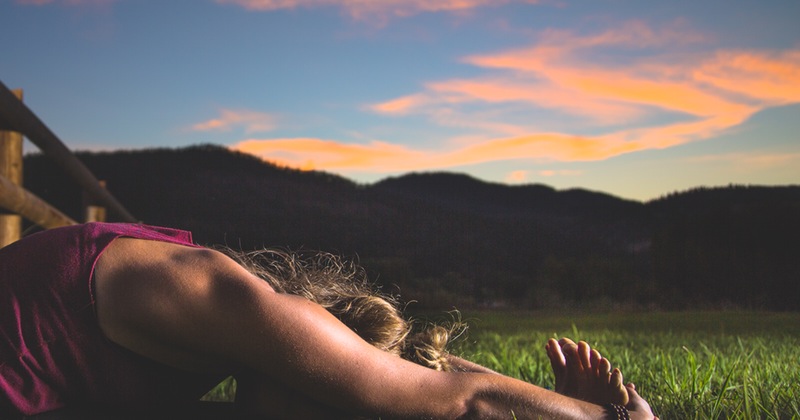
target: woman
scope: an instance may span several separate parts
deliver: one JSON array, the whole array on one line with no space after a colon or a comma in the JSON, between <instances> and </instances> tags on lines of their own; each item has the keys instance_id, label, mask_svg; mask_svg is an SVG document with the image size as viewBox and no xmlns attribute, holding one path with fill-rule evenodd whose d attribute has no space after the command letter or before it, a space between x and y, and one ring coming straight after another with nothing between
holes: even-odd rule
<instances>
[{"instance_id":1,"label":"woman","mask_svg":"<svg viewBox=\"0 0 800 420\"><path fill-rule=\"evenodd\" d=\"M237 402L241 413L269 418L339 418L361 416L386 418L623 418L627 413L619 406L602 407L606 403L625 404L631 418L654 418L651 411L632 386L623 387L621 375L584 343L548 342L547 350L556 374L558 394L496 373L440 351L445 333L439 328L411 337L397 310L384 299L347 290L349 285L326 298L327 286L315 289L311 284L339 270L336 263L306 271L295 259L267 260L258 271L247 258L238 262L223 253L194 245L188 232L140 225L91 223L34 234L0 251L0 414L31 415L67 407L108 407L118 410L140 407L162 408L193 401L231 373L238 381ZM374 335L372 325L397 326ZM328 284L357 284L362 280L334 280Z\"/></svg>"}]
</instances>

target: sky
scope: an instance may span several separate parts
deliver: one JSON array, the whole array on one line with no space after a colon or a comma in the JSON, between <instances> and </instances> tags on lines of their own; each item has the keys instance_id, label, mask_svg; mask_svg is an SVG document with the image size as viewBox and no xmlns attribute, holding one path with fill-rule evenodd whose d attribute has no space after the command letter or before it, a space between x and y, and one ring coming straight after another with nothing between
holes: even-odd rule
<instances>
[{"instance_id":1,"label":"sky","mask_svg":"<svg viewBox=\"0 0 800 420\"><path fill-rule=\"evenodd\" d=\"M601 0L0 0L0 81L10 88L23 88L26 104L73 150L107 151L218 144L285 166L336 173L363 185L411 172L457 172L490 182L513 184L545 184L559 189L584 188L642 202L700 186L751 185L798 185L800 179L800 0L681 0L661 1Z\"/></svg>"}]
</instances>

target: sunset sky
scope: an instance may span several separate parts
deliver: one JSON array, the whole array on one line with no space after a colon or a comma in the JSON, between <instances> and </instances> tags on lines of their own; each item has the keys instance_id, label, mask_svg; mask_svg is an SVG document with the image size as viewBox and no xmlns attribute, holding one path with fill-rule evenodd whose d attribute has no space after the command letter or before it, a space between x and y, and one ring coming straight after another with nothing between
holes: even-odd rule
<instances>
[{"instance_id":1,"label":"sunset sky","mask_svg":"<svg viewBox=\"0 0 800 420\"><path fill-rule=\"evenodd\" d=\"M800 184L800 1L473 0L0 0L0 80L10 88L24 88L26 102L73 150L109 150L183 146L208 143L224 145L287 166L332 172L364 184L408 172L441 171L466 173L483 180L512 184L539 183L562 189L579 187L642 201L699 186Z\"/></svg>"}]
</instances>

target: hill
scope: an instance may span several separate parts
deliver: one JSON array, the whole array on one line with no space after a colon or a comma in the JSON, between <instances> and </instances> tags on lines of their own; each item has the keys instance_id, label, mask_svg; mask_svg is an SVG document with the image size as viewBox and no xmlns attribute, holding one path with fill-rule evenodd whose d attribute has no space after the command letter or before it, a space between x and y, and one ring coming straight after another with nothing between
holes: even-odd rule
<instances>
[{"instance_id":1,"label":"hill","mask_svg":"<svg viewBox=\"0 0 800 420\"><path fill-rule=\"evenodd\" d=\"M675 307L692 304L798 308L786 295L798 291L798 246L800 198L799 187L699 189L645 203L623 200L609 195L579 189L559 191L544 185L506 186L451 173L416 173L364 186L331 174L300 171L277 167L253 157L215 146L198 146L187 148L76 154L132 213L146 223L192 230L199 244L221 244L246 249L268 246L331 251L359 259L376 280L392 291L399 287L404 299L417 299L428 305L511 305L536 308L591 303L631 303ZM25 158L25 187L79 220L82 216L79 189L41 155L30 155Z\"/></svg>"}]
</instances>

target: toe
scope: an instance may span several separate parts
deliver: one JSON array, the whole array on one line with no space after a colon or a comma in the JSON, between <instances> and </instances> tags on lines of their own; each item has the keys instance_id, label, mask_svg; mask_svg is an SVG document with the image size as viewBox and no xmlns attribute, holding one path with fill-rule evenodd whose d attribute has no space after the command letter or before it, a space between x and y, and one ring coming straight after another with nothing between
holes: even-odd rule
<instances>
[{"instance_id":1,"label":"toe","mask_svg":"<svg viewBox=\"0 0 800 420\"><path fill-rule=\"evenodd\" d=\"M623 385L623 376L620 370L616 368L612 370L610 384L612 386L611 391L611 402L618 404L625 405L629 402L629 395L628 388Z\"/></svg>"},{"instance_id":2,"label":"toe","mask_svg":"<svg viewBox=\"0 0 800 420\"><path fill-rule=\"evenodd\" d=\"M600 372L600 364L603 359L598 351L591 349L589 356L589 361L593 374L598 375Z\"/></svg>"},{"instance_id":3,"label":"toe","mask_svg":"<svg viewBox=\"0 0 800 420\"><path fill-rule=\"evenodd\" d=\"M585 372L590 372L592 367L591 363L590 358L591 349L587 343L583 341L578 343L578 358L580 362L582 370Z\"/></svg>"},{"instance_id":4,"label":"toe","mask_svg":"<svg viewBox=\"0 0 800 420\"><path fill-rule=\"evenodd\" d=\"M611 367L611 365L607 358L603 358L599 361L598 366L598 372L601 373L610 375Z\"/></svg>"}]
</instances>

